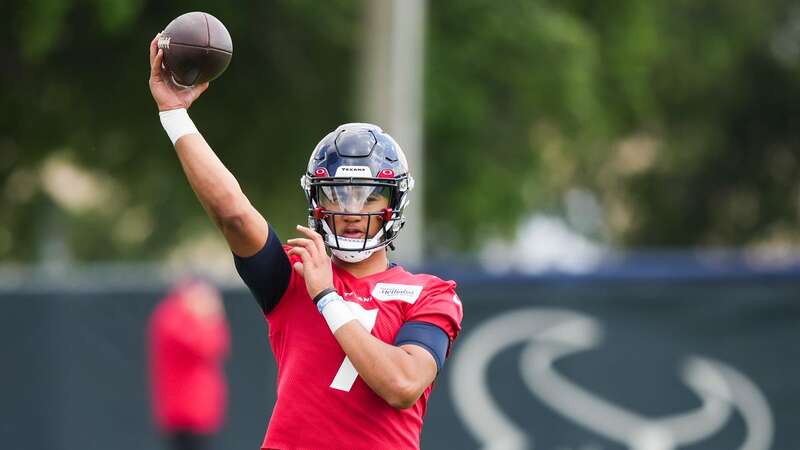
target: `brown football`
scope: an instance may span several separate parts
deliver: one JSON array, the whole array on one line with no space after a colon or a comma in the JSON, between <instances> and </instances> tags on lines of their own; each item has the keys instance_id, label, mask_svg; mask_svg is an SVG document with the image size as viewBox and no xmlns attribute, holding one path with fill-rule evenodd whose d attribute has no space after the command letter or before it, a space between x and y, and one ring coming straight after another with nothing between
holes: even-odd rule
<instances>
[{"instance_id":1,"label":"brown football","mask_svg":"<svg viewBox=\"0 0 800 450\"><path fill-rule=\"evenodd\" d=\"M232 39L228 31L220 21L212 15L202 12L191 12L179 16L169 23L162 33L158 41L158 48L163 49L163 68L167 70L176 84L183 86L190 86L213 80L222 74L228 66L232 57L233 49Z\"/></svg>"}]
</instances>

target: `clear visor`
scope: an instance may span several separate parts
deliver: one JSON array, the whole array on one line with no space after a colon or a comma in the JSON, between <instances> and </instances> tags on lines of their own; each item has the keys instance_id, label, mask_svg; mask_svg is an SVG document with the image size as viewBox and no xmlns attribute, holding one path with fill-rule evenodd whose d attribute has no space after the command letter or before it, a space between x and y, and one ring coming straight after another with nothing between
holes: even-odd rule
<instances>
[{"instance_id":1,"label":"clear visor","mask_svg":"<svg viewBox=\"0 0 800 450\"><path fill-rule=\"evenodd\" d=\"M375 213L380 212L389 206L389 202L390 188L385 186L364 186L343 185L339 186L320 186L318 190L317 204L326 210L333 212L348 213Z\"/></svg>"}]
</instances>

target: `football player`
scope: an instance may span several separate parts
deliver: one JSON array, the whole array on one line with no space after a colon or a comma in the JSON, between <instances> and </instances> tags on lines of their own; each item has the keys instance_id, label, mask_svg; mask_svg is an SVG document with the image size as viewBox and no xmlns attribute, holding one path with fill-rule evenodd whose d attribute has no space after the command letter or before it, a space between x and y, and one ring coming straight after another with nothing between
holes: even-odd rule
<instances>
[{"instance_id":1,"label":"football player","mask_svg":"<svg viewBox=\"0 0 800 450\"><path fill-rule=\"evenodd\" d=\"M268 322L270 343L278 367L277 397L262 449L418 449L422 423L432 386L458 334L463 313L454 282L423 274L411 274L388 260L387 250L402 229L413 183L403 151L391 137L374 124L344 124L323 138L313 151L300 183L308 201L308 226L297 226L298 237L283 242L242 192L238 184L194 126L185 110L209 86L205 84L179 90L161 75L162 54L153 39L150 46L151 73L149 83L163 126L173 143L185 173L205 210L222 232L234 255L236 268L256 298Z\"/></svg>"}]
</instances>

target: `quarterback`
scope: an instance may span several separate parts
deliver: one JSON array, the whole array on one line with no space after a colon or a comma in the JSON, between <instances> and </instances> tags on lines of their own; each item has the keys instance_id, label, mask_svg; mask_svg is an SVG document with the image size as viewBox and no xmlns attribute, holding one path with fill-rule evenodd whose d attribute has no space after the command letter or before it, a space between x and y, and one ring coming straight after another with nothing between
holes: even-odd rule
<instances>
[{"instance_id":1,"label":"quarterback","mask_svg":"<svg viewBox=\"0 0 800 450\"><path fill-rule=\"evenodd\" d=\"M422 274L413 274L390 262L387 254L406 220L404 213L414 183L404 154L394 139L375 125L356 123L342 125L324 137L314 149L300 183L308 203L308 225L297 227L297 237L283 243L263 216L252 206L238 184L194 126L185 110L209 87L207 83L180 90L161 74L162 53L153 39L150 46L150 90L159 110L160 120L172 142L185 174L206 212L221 231L234 255L235 267L255 297L268 322L270 344L278 367L277 398L262 446L267 449L417 449L428 399L434 382L460 330L463 309L453 282Z\"/></svg>"}]
</instances>

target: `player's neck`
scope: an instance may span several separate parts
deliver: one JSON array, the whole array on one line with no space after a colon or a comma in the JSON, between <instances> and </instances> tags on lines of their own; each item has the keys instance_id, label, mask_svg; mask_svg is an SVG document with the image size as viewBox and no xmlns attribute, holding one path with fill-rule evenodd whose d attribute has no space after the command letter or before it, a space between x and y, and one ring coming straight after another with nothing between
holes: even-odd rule
<instances>
[{"instance_id":1,"label":"player's neck","mask_svg":"<svg viewBox=\"0 0 800 450\"><path fill-rule=\"evenodd\" d=\"M361 278L383 272L388 269L389 263L386 249L384 248L375 252L366 259L356 263L351 263L343 261L335 257L333 259L333 263L357 278Z\"/></svg>"}]
</instances>

